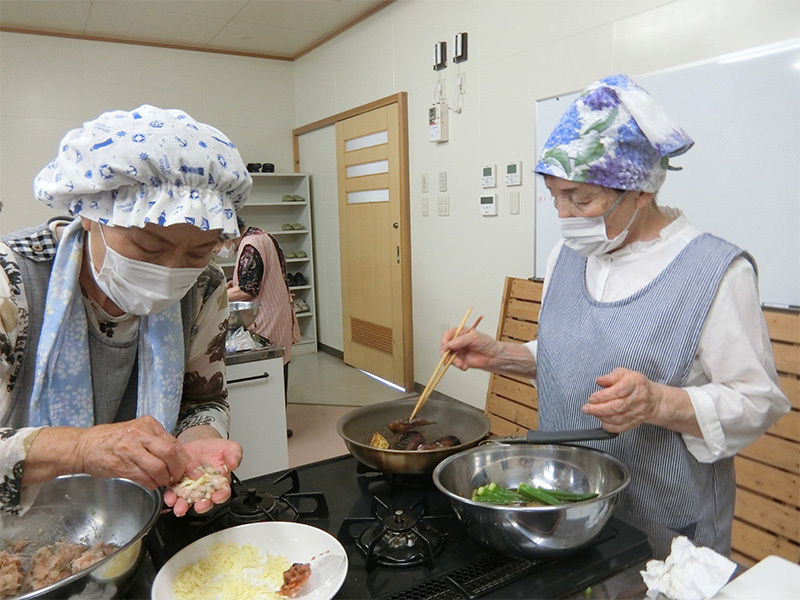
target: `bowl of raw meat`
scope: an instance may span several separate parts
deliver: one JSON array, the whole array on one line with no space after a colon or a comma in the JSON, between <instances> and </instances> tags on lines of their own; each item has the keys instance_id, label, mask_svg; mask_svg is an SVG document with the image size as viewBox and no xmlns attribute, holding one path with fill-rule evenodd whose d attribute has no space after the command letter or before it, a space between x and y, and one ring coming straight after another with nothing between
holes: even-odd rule
<instances>
[{"instance_id":1,"label":"bowl of raw meat","mask_svg":"<svg viewBox=\"0 0 800 600\"><path fill-rule=\"evenodd\" d=\"M0 512L0 599L66 598L73 597L114 598L122 596L129 587L143 556L143 540L158 518L162 501L161 492L148 490L135 482L123 478L103 479L81 474L62 476L42 484L31 507L21 515Z\"/></svg>"}]
</instances>

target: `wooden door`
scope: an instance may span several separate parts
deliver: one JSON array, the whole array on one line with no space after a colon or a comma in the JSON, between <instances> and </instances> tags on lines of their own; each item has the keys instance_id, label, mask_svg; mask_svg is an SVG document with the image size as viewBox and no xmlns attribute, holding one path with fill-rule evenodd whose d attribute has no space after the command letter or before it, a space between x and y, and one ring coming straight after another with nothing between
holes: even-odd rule
<instances>
[{"instance_id":1,"label":"wooden door","mask_svg":"<svg viewBox=\"0 0 800 600\"><path fill-rule=\"evenodd\" d=\"M401 101L337 122L336 135L342 289L344 362L373 374L411 391L414 384L412 331L407 119L406 103Z\"/></svg>"}]
</instances>

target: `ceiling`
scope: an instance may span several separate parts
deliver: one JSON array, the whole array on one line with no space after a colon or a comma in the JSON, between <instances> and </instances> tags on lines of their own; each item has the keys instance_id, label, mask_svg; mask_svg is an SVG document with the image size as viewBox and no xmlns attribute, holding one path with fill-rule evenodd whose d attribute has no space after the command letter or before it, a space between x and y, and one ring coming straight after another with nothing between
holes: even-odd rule
<instances>
[{"instance_id":1,"label":"ceiling","mask_svg":"<svg viewBox=\"0 0 800 600\"><path fill-rule=\"evenodd\" d=\"M65 36L86 39L123 42L288 60L294 60L387 5L394 0L0 0L0 30Z\"/></svg>"}]
</instances>

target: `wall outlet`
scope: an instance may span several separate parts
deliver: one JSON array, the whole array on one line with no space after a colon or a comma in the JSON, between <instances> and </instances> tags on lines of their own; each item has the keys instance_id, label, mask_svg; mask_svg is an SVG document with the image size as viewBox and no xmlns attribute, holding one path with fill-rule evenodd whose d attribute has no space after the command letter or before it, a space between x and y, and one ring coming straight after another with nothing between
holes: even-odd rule
<instances>
[{"instance_id":1,"label":"wall outlet","mask_svg":"<svg viewBox=\"0 0 800 600\"><path fill-rule=\"evenodd\" d=\"M421 206L422 216L426 217L429 216L429 198L424 196L421 200Z\"/></svg>"},{"instance_id":2,"label":"wall outlet","mask_svg":"<svg viewBox=\"0 0 800 600\"><path fill-rule=\"evenodd\" d=\"M438 196L438 216L449 216L450 212L449 211L449 196Z\"/></svg>"},{"instance_id":3,"label":"wall outlet","mask_svg":"<svg viewBox=\"0 0 800 600\"><path fill-rule=\"evenodd\" d=\"M428 173L422 173L421 180L421 192L424 193L428 193L429 189L429 178Z\"/></svg>"},{"instance_id":4,"label":"wall outlet","mask_svg":"<svg viewBox=\"0 0 800 600\"><path fill-rule=\"evenodd\" d=\"M439 191L442 192L447 191L447 173L446 171L442 171L440 172L439 173Z\"/></svg>"}]
</instances>

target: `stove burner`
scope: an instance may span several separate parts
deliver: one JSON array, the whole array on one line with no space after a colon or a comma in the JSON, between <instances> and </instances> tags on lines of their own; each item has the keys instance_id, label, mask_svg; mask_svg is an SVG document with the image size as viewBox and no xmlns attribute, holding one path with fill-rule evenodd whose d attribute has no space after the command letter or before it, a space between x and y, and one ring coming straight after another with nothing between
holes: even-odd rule
<instances>
[{"instance_id":1,"label":"stove burner","mask_svg":"<svg viewBox=\"0 0 800 600\"><path fill-rule=\"evenodd\" d=\"M358 485L363 494L370 496L386 491L393 496L397 494L403 489L409 488L416 489L428 489L433 488L432 478L430 474L401 474L381 471L358 462L356 468Z\"/></svg>"},{"instance_id":2,"label":"stove burner","mask_svg":"<svg viewBox=\"0 0 800 600\"><path fill-rule=\"evenodd\" d=\"M299 513L290 503L267 492L258 495L255 488L249 486L244 497L237 497L231 501L228 512L228 521L234 525L258 522L270 520L277 521L296 521Z\"/></svg>"},{"instance_id":3,"label":"stove burner","mask_svg":"<svg viewBox=\"0 0 800 600\"><path fill-rule=\"evenodd\" d=\"M352 520L350 524L344 522L342 526L348 528L352 521L367 522L368 526L355 538L356 545L366 557L366 570L371 571L378 565L397 567L405 567L423 564L432 570L434 566L434 558L444 547L445 535L434 528L430 521L439 517L425 515L428 509L425 497L423 497L406 510L390 507L378 498L373 498L372 518Z\"/></svg>"}]
</instances>

